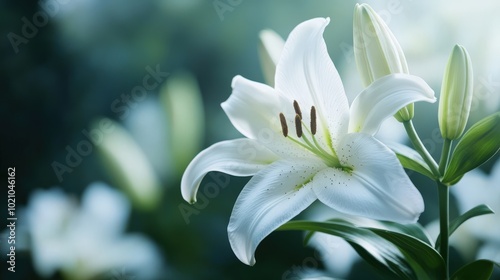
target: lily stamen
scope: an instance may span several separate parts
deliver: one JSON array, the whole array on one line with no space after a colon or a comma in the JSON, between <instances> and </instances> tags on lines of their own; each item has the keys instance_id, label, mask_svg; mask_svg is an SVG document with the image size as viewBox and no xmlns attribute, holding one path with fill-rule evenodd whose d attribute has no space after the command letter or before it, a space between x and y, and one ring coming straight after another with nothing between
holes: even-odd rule
<instances>
[{"instance_id":1,"label":"lily stamen","mask_svg":"<svg viewBox=\"0 0 500 280\"><path fill-rule=\"evenodd\" d=\"M303 133L302 128L302 124L301 117L297 114L295 117L295 123L296 133L299 138L301 138Z\"/></svg>"},{"instance_id":2,"label":"lily stamen","mask_svg":"<svg viewBox=\"0 0 500 280\"><path fill-rule=\"evenodd\" d=\"M297 138L288 135L288 127L286 118L284 114L280 112L279 117L283 135L285 137L297 144L308 150L319 157L330 166L335 167L340 167L341 165L334 151L333 150L333 154L326 151L319 143L315 136L317 129L317 121L316 110L314 106L311 107L310 116L311 118L309 127L304 123L302 119L300 106L296 100L293 101L293 106L296 113L294 120ZM301 142L299 139L300 137L302 140Z\"/></svg>"},{"instance_id":3,"label":"lily stamen","mask_svg":"<svg viewBox=\"0 0 500 280\"><path fill-rule=\"evenodd\" d=\"M296 113L300 118L301 119L302 119L302 115L301 110L297 101L295 99L293 102L293 106Z\"/></svg>"},{"instance_id":4,"label":"lily stamen","mask_svg":"<svg viewBox=\"0 0 500 280\"><path fill-rule=\"evenodd\" d=\"M310 116L310 126L312 135L315 135L316 133L317 126L316 121L316 110L314 106L311 107Z\"/></svg>"},{"instance_id":5,"label":"lily stamen","mask_svg":"<svg viewBox=\"0 0 500 280\"><path fill-rule=\"evenodd\" d=\"M287 124L286 119L283 113L280 113L279 116L282 129L282 134L283 132L284 137L287 137L288 133L288 128Z\"/></svg>"}]
</instances>

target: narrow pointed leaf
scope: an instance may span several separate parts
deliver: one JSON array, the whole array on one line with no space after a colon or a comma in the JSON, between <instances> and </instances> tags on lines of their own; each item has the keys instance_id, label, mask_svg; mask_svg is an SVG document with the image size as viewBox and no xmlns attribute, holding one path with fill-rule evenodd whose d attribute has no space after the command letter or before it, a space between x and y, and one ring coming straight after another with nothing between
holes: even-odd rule
<instances>
[{"instance_id":1,"label":"narrow pointed leaf","mask_svg":"<svg viewBox=\"0 0 500 280\"><path fill-rule=\"evenodd\" d=\"M409 224L402 224L393 222L385 221L377 221L381 226L383 228L393 231L402 233L407 234L416 238L428 244L429 245L433 246L433 243L429 236L425 231L425 230L421 225L417 223ZM355 224L348 221L349 220L338 218L326 220L328 222L340 224L345 224L349 226L355 226ZM306 236L304 240L304 246L308 243L314 232L309 232Z\"/></svg>"},{"instance_id":2,"label":"narrow pointed leaf","mask_svg":"<svg viewBox=\"0 0 500 280\"><path fill-rule=\"evenodd\" d=\"M393 222L385 221L379 221L385 228L395 232L397 232L409 235L418 239L424 242L428 245L432 246L433 244L429 236L421 225L417 223L409 224L401 224Z\"/></svg>"},{"instance_id":3,"label":"narrow pointed leaf","mask_svg":"<svg viewBox=\"0 0 500 280\"><path fill-rule=\"evenodd\" d=\"M415 279L411 277L408 278L394 272L390 264L385 263L381 263L377 257L373 255L373 251L371 251L354 242L348 240L351 239L344 238L360 256L363 259L369 264L382 276L386 279ZM359 229L353 224L343 219L332 219L327 222L332 223L339 225L344 225L347 227L353 227ZM316 232L311 230L306 235L304 239L304 246L306 246L312 237ZM329 232L328 234L343 238L339 232ZM364 232L378 239L380 238L368 231L369 232ZM386 242L380 239L380 243Z\"/></svg>"},{"instance_id":4,"label":"narrow pointed leaf","mask_svg":"<svg viewBox=\"0 0 500 280\"><path fill-rule=\"evenodd\" d=\"M349 242L362 258L372 265L377 271L388 277L398 277L401 279L443 279L444 273L444 263L438 252L426 243L412 236L402 233L379 229L351 226L344 221L340 222L329 222L323 223L319 222L297 221L292 221L280 227L280 230L304 230L317 231L337 236L342 238Z\"/></svg>"},{"instance_id":5,"label":"narrow pointed leaf","mask_svg":"<svg viewBox=\"0 0 500 280\"><path fill-rule=\"evenodd\" d=\"M395 142L391 142L387 143L383 143L395 152L398 159L400 161L404 168L415 171L419 173L432 179L436 179L432 172L428 167L428 166L420 155L416 151L409 147L405 145Z\"/></svg>"},{"instance_id":6,"label":"narrow pointed leaf","mask_svg":"<svg viewBox=\"0 0 500 280\"><path fill-rule=\"evenodd\" d=\"M402 233L379 229L372 229L370 230L396 246L404 253L406 261L407 261L417 275L417 279L444 279L445 273L443 260L437 251L426 243L412 236Z\"/></svg>"},{"instance_id":7,"label":"narrow pointed leaf","mask_svg":"<svg viewBox=\"0 0 500 280\"><path fill-rule=\"evenodd\" d=\"M491 274L492 274L495 263L489 260L478 260L464 266L457 271L451 278L453 280L466 280L470 279L481 280L486 280L490 279Z\"/></svg>"},{"instance_id":8,"label":"narrow pointed leaf","mask_svg":"<svg viewBox=\"0 0 500 280\"><path fill-rule=\"evenodd\" d=\"M494 211L488 206L484 204L482 204L473 208L451 221L450 226L449 235L451 236L454 231L462 224L468 220L474 217L475 217L488 214L494 214ZM438 236L435 247L437 249L439 249L440 245L440 236Z\"/></svg>"},{"instance_id":9,"label":"narrow pointed leaf","mask_svg":"<svg viewBox=\"0 0 500 280\"><path fill-rule=\"evenodd\" d=\"M458 143L453 153L448 167L445 172L442 182L448 185L452 183L457 182L457 178L463 175L469 171L483 164L495 154L500 148L500 112L498 112L485 118L473 125L464 135Z\"/></svg>"}]
</instances>

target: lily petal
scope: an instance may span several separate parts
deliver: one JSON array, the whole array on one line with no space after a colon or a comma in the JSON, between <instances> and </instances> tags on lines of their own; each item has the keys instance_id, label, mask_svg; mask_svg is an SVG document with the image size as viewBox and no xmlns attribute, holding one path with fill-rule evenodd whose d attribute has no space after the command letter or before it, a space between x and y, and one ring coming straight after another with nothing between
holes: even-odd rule
<instances>
[{"instance_id":1,"label":"lily petal","mask_svg":"<svg viewBox=\"0 0 500 280\"><path fill-rule=\"evenodd\" d=\"M250 265L255 264L254 252L260 242L273 231L297 215L311 204L317 198L311 188L310 183L314 175L320 170L326 167L321 161L306 160L295 162L281 160L272 164L254 176L243 189L238 198L233 209L228 227L229 240L234 253L243 263Z\"/></svg>"},{"instance_id":2,"label":"lily petal","mask_svg":"<svg viewBox=\"0 0 500 280\"><path fill-rule=\"evenodd\" d=\"M196 195L200 184L204 176L211 171L217 171L229 174L235 176L249 176L253 175L269 164L277 160L277 156L266 148L254 140L242 138L233 140L224 141L214 144L198 154L191 162L184 173L181 182L181 192L183 197L187 202L196 203Z\"/></svg>"},{"instance_id":3,"label":"lily petal","mask_svg":"<svg viewBox=\"0 0 500 280\"><path fill-rule=\"evenodd\" d=\"M406 174L394 153L373 137L362 133L353 133L346 136L339 145L337 152L342 165L353 167L353 172L347 172L332 167L321 171L314 177L313 188L320 201L334 209L347 214L358 215L375 219L406 223L416 222L419 216L424 211L424 205L422 197Z\"/></svg>"},{"instance_id":4,"label":"lily petal","mask_svg":"<svg viewBox=\"0 0 500 280\"><path fill-rule=\"evenodd\" d=\"M329 22L329 18L316 18L301 23L291 32L286 42L279 62L276 69L275 88L278 92L291 100L296 100L303 109L308 111L315 104L319 122L318 129L318 135L334 142L341 140L334 137L346 134L348 119L348 103L340 77L328 53L323 36L323 31ZM305 114L305 123L309 122L309 117Z\"/></svg>"},{"instance_id":5,"label":"lily petal","mask_svg":"<svg viewBox=\"0 0 500 280\"><path fill-rule=\"evenodd\" d=\"M383 120L395 114L398 110L407 105L419 101L424 101L432 103L436 101L433 91L424 80L416 76L405 74L391 74L376 80L356 97L351 105L350 111L349 132L361 132L373 135L377 132Z\"/></svg>"},{"instance_id":6,"label":"lily petal","mask_svg":"<svg viewBox=\"0 0 500 280\"><path fill-rule=\"evenodd\" d=\"M246 79L238 75L233 78L232 83L233 92L230 96L221 106L235 128L246 137L252 139L258 139L263 130L271 130L275 133L280 131L279 122L277 122L280 111L280 105L279 98L274 89L266 85Z\"/></svg>"},{"instance_id":7,"label":"lily petal","mask_svg":"<svg viewBox=\"0 0 500 280\"><path fill-rule=\"evenodd\" d=\"M281 108L284 102L283 97L276 93L273 88L261 83L251 81L240 76L235 76L232 82L233 91L228 100L220 104L233 125L238 131L248 138L255 139L283 158L304 157L308 155L307 151L287 139L283 136L279 116L281 112L290 115L287 111L293 111L292 104L289 104L291 108Z\"/></svg>"}]
</instances>

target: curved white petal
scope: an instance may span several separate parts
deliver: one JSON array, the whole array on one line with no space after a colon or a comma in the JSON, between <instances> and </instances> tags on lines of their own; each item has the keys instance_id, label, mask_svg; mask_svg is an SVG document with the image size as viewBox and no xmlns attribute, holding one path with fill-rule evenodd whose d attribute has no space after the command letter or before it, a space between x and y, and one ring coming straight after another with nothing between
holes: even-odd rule
<instances>
[{"instance_id":1,"label":"curved white petal","mask_svg":"<svg viewBox=\"0 0 500 280\"><path fill-rule=\"evenodd\" d=\"M254 252L259 243L271 232L297 215L311 204L316 198L310 186L310 181L318 171L326 167L321 161L306 160L295 162L281 160L274 163L255 175L244 188L240 194L233 209L228 227L229 240L234 253L243 263L250 265L255 264Z\"/></svg>"},{"instance_id":2,"label":"curved white petal","mask_svg":"<svg viewBox=\"0 0 500 280\"><path fill-rule=\"evenodd\" d=\"M269 164L277 160L277 156L256 141L245 138L225 141L214 144L198 154L191 162L186 169L181 180L181 192L184 199L191 203L196 202L196 195L200 184L204 176L211 171L217 171L236 176L249 176L253 175Z\"/></svg>"},{"instance_id":3,"label":"curved white petal","mask_svg":"<svg viewBox=\"0 0 500 280\"><path fill-rule=\"evenodd\" d=\"M361 132L373 135L377 132L383 120L395 114L398 110L411 103L419 101L424 101L432 103L436 101L433 90L427 84L424 80L416 76L405 74L392 74L383 77L375 81L354 99L350 109L349 132Z\"/></svg>"},{"instance_id":4,"label":"curved white petal","mask_svg":"<svg viewBox=\"0 0 500 280\"><path fill-rule=\"evenodd\" d=\"M285 42L277 33L270 29L266 29L261 31L259 35L260 41L259 47L259 51L261 66L265 80L268 85L274 86L275 73L277 64L281 55Z\"/></svg>"},{"instance_id":5,"label":"curved white petal","mask_svg":"<svg viewBox=\"0 0 500 280\"><path fill-rule=\"evenodd\" d=\"M266 85L246 79L238 75L233 78L232 83L233 92L230 96L221 106L235 128L247 138L258 139L262 131L271 131L276 134L281 130L279 122L280 105L279 96L272 88Z\"/></svg>"},{"instance_id":6,"label":"curved white petal","mask_svg":"<svg viewBox=\"0 0 500 280\"><path fill-rule=\"evenodd\" d=\"M343 135L347 131L348 113L348 103L340 77L328 53L323 36L323 31L329 22L329 18L315 18L299 24L290 34L286 42L279 62L276 69L275 87L278 92L292 101L296 99L303 111L305 123L309 123L309 111L312 105L316 106L318 117L318 137L323 137L330 143L330 136L335 144L339 135ZM326 135L329 130L330 134Z\"/></svg>"},{"instance_id":7,"label":"curved white petal","mask_svg":"<svg viewBox=\"0 0 500 280\"><path fill-rule=\"evenodd\" d=\"M424 211L424 205L422 197L404 171L395 154L381 143L371 136L361 133L347 134L339 145L337 152L339 159L343 165L352 167L353 171L349 173L335 168L329 168L321 171L314 177L313 188L319 200L336 210L349 214L362 216L375 219L409 223L416 222L419 216Z\"/></svg>"},{"instance_id":8,"label":"curved white petal","mask_svg":"<svg viewBox=\"0 0 500 280\"><path fill-rule=\"evenodd\" d=\"M300 157L304 157L308 155L307 151L287 139L283 135L279 115L282 111L285 115L292 115L286 112L293 111L292 103L289 104L290 108L283 108L283 98L270 87L266 85L248 80L240 76L235 76L232 82L233 91L228 100L220 104L235 128L248 138L256 140L270 149L281 157L287 158ZM291 134L294 127L292 122L288 127Z\"/></svg>"}]
</instances>

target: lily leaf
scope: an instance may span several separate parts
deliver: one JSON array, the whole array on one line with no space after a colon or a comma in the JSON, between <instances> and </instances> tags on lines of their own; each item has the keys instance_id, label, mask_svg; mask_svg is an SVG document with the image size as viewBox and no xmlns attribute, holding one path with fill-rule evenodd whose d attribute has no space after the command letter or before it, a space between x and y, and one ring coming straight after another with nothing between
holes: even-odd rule
<instances>
[{"instance_id":1,"label":"lily leaf","mask_svg":"<svg viewBox=\"0 0 500 280\"><path fill-rule=\"evenodd\" d=\"M472 126L464 135L460 140L455 148L448 166L443 177L442 182L449 185L458 181L457 179L469 171L481 165L493 156L500 148L500 119L500 111L481 120Z\"/></svg>"},{"instance_id":2,"label":"lily leaf","mask_svg":"<svg viewBox=\"0 0 500 280\"><path fill-rule=\"evenodd\" d=\"M426 243L431 246L434 246L433 242L430 237L426 232L424 228L418 223L410 224L401 224L393 222L385 221L377 221L381 225L383 229L386 229L392 231L403 233L414 237ZM326 221L330 223L344 224L350 226L357 226L355 221L352 222L347 219L334 218ZM310 239L315 232L312 231L305 235L304 241L304 245L307 245Z\"/></svg>"},{"instance_id":3,"label":"lily leaf","mask_svg":"<svg viewBox=\"0 0 500 280\"><path fill-rule=\"evenodd\" d=\"M490 279L495 263L489 260L477 260L473 262L466 265L461 268L456 272L455 272L451 278L451 280L466 280L471 279L482 280L486 280Z\"/></svg>"},{"instance_id":4,"label":"lily leaf","mask_svg":"<svg viewBox=\"0 0 500 280\"><path fill-rule=\"evenodd\" d=\"M454 231L462 224L466 221L474 217L475 217L488 214L494 214L494 211L488 206L484 204L481 204L471 209L458 217L451 221L450 226L449 232L449 236L451 236ZM438 236L435 247L437 249L441 248L440 247L440 236Z\"/></svg>"},{"instance_id":5,"label":"lily leaf","mask_svg":"<svg viewBox=\"0 0 500 280\"><path fill-rule=\"evenodd\" d=\"M306 221L291 221L279 228L279 230L304 230L322 232L343 238L354 248L363 259L373 266L376 270L387 278L396 279L442 279L444 272L444 263L437 251L423 241L404 233L378 229L357 227L345 221L315 222Z\"/></svg>"},{"instance_id":6,"label":"lily leaf","mask_svg":"<svg viewBox=\"0 0 500 280\"><path fill-rule=\"evenodd\" d=\"M434 176L421 156L416 151L409 147L396 142L387 142L386 145L393 151L394 151L398 159L404 168L415 171L432 179L436 179L436 176Z\"/></svg>"},{"instance_id":7,"label":"lily leaf","mask_svg":"<svg viewBox=\"0 0 500 280\"><path fill-rule=\"evenodd\" d=\"M418 239L424 242L428 245L433 246L433 242L432 242L430 237L425 230L421 225L417 223L411 224L401 224L393 222L385 221L380 221L380 223L384 225L389 230L409 235Z\"/></svg>"},{"instance_id":8,"label":"lily leaf","mask_svg":"<svg viewBox=\"0 0 500 280\"><path fill-rule=\"evenodd\" d=\"M418 279L444 279L445 272L444 267L444 262L442 258L436 250L427 244L412 236L402 233L378 229L370 229L370 230L397 246L404 254L406 259L416 274Z\"/></svg>"}]
</instances>

